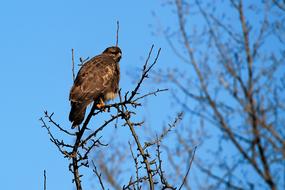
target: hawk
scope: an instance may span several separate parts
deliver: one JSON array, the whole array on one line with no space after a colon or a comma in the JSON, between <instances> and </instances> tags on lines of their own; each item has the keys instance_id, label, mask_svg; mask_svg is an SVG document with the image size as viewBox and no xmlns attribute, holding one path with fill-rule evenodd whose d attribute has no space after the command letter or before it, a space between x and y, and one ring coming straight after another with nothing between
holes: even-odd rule
<instances>
[{"instance_id":1,"label":"hawk","mask_svg":"<svg viewBox=\"0 0 285 190\"><path fill-rule=\"evenodd\" d=\"M94 102L99 109L104 107L104 102L115 98L117 94L119 87L120 71L119 66L119 62L121 58L122 53L119 47L112 46L105 49L102 54L96 56L91 59L83 64L77 75L73 85L71 89L69 99L71 103L71 110L69 115L69 119L72 123L72 128L73 128L81 124L84 119L87 106L91 103Z\"/></svg>"}]
</instances>

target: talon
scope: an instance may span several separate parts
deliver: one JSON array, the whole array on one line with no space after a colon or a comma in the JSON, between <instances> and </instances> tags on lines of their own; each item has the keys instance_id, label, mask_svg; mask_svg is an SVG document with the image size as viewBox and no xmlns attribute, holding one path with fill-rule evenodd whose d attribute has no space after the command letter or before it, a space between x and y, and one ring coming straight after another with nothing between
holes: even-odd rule
<instances>
[{"instance_id":1,"label":"talon","mask_svg":"<svg viewBox=\"0 0 285 190\"><path fill-rule=\"evenodd\" d=\"M101 109L105 107L105 104L103 100L102 99L101 97L99 100L99 103L97 104L96 105L98 109ZM104 111L107 109L102 110Z\"/></svg>"}]
</instances>

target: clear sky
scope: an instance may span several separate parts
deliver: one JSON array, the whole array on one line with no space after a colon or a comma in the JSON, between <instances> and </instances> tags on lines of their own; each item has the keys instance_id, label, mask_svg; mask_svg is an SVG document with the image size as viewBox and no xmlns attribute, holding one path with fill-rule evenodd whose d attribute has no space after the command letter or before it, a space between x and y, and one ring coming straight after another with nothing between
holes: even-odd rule
<instances>
[{"instance_id":1,"label":"clear sky","mask_svg":"<svg viewBox=\"0 0 285 190\"><path fill-rule=\"evenodd\" d=\"M69 125L67 117L69 110L68 94L72 84L71 65L71 48L75 49L76 61L80 57L91 57L101 52L108 46L114 45L115 41L116 21L120 20L120 34L119 43L123 53L121 64L122 74L121 85L127 89L131 83L131 77L125 73L138 69L142 65L151 45L154 44L158 47L166 46L164 40L153 36L151 25L157 25L159 21L153 17L153 11L161 8L159 2L151 0L143 1L137 1L127 0L123 1L111 0L102 1L90 0L81 1L75 0L64 1L52 0L45 1L33 0L11 0L0 2L0 58L1 104L0 108L1 130L1 136L0 140L1 146L0 160L1 166L0 179L1 189L14 190L24 189L35 190L42 189L43 183L43 170L47 169L48 183L48 189L52 190L61 189L73 189L67 160L63 159L53 144L50 143L46 131L40 127L39 119L43 114L44 109L55 113L56 120L63 125ZM169 58L170 50L163 49L160 64Z\"/></svg>"}]
</instances>

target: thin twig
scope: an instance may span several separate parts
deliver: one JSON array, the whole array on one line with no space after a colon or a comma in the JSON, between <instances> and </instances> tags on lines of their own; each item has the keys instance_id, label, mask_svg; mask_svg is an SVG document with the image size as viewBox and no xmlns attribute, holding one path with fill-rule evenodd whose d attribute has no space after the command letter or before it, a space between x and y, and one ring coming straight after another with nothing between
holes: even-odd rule
<instances>
[{"instance_id":1,"label":"thin twig","mask_svg":"<svg viewBox=\"0 0 285 190\"><path fill-rule=\"evenodd\" d=\"M156 63L160 54L161 49L160 47L155 58L154 62L149 66L148 65L149 60L153 50L154 46L155 45L152 45L147 58L145 63L143 67L142 75L138 83L137 84L136 88L133 90L129 98L127 99L130 100L137 94L138 90L140 87L143 81L147 78L148 78L148 74L149 72Z\"/></svg>"},{"instance_id":2,"label":"thin twig","mask_svg":"<svg viewBox=\"0 0 285 190\"><path fill-rule=\"evenodd\" d=\"M94 163L92 159L93 168L94 167L93 171L96 175L97 176L101 186L102 190L105 190L104 185L102 180L101 175L98 171L97 168Z\"/></svg>"},{"instance_id":3,"label":"thin twig","mask_svg":"<svg viewBox=\"0 0 285 190\"><path fill-rule=\"evenodd\" d=\"M173 123L167 125L169 126L165 129L163 131L160 136L155 138L156 139L150 142L145 142L144 149L146 149L146 148L155 144L156 144L160 143L165 136L174 128L175 128L182 119L183 117L183 112L179 112L181 113L178 113Z\"/></svg>"},{"instance_id":4,"label":"thin twig","mask_svg":"<svg viewBox=\"0 0 285 190\"><path fill-rule=\"evenodd\" d=\"M62 146L66 147L64 143L63 145L59 140L55 138L51 131L49 126L46 123L43 118L40 118L40 120L42 123L42 127L46 129L52 143L54 143L60 152L65 156L70 158L71 156L72 158L71 154L67 153L67 151L65 151L62 147Z\"/></svg>"},{"instance_id":5,"label":"thin twig","mask_svg":"<svg viewBox=\"0 0 285 190\"><path fill-rule=\"evenodd\" d=\"M157 150L156 148L157 153L158 167L156 163L156 165L157 171L160 177L160 180L163 185L162 190L167 189L176 190L176 188L169 184L165 176L164 177L164 172L162 168L162 162L161 155L160 146L160 142L158 136L157 137Z\"/></svg>"},{"instance_id":6,"label":"thin twig","mask_svg":"<svg viewBox=\"0 0 285 190\"><path fill-rule=\"evenodd\" d=\"M45 111L44 113L46 118L48 118L48 122L52 123L54 126L55 126L61 131L67 134L72 136L76 136L76 134L68 131L69 130L66 130L63 128L57 123L52 119L52 117L54 114L55 113L48 114L48 111Z\"/></svg>"},{"instance_id":7,"label":"thin twig","mask_svg":"<svg viewBox=\"0 0 285 190\"><path fill-rule=\"evenodd\" d=\"M46 170L44 170L44 190L46 190Z\"/></svg>"},{"instance_id":8,"label":"thin twig","mask_svg":"<svg viewBox=\"0 0 285 190\"><path fill-rule=\"evenodd\" d=\"M124 185L123 188L123 190L130 189L130 187L137 183L141 183L149 179L148 178L147 176L143 176L144 177L140 177L138 180L132 181L130 181L128 185Z\"/></svg>"},{"instance_id":9,"label":"thin twig","mask_svg":"<svg viewBox=\"0 0 285 190\"><path fill-rule=\"evenodd\" d=\"M74 49L73 48L71 49L72 53L72 73L73 81L75 81L75 77L74 64L75 66L74 59Z\"/></svg>"},{"instance_id":10,"label":"thin twig","mask_svg":"<svg viewBox=\"0 0 285 190\"><path fill-rule=\"evenodd\" d=\"M193 160L194 160L196 150L197 146L195 146L193 152L192 156L190 160L190 162L186 173L183 179L181 186L180 185L179 190L181 190L186 181L191 168Z\"/></svg>"},{"instance_id":11,"label":"thin twig","mask_svg":"<svg viewBox=\"0 0 285 190\"><path fill-rule=\"evenodd\" d=\"M139 173L138 160L136 156L135 158L133 151L132 152L132 147L130 142L128 142L129 144L130 149L132 157L135 163L136 173L136 178L137 184L136 182L137 190L139 190Z\"/></svg>"},{"instance_id":12,"label":"thin twig","mask_svg":"<svg viewBox=\"0 0 285 190\"><path fill-rule=\"evenodd\" d=\"M116 38L116 46L118 46L119 36L119 21L117 21L117 25Z\"/></svg>"}]
</instances>

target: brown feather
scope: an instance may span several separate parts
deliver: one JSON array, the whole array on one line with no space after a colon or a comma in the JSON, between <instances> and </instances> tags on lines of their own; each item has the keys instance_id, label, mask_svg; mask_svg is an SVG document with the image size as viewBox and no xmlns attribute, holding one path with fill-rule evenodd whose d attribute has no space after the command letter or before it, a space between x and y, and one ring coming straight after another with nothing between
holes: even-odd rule
<instances>
[{"instance_id":1,"label":"brown feather","mask_svg":"<svg viewBox=\"0 0 285 190\"><path fill-rule=\"evenodd\" d=\"M118 62L120 59L121 54L121 50L117 47L111 47L106 49L103 53L99 55L94 57L83 65L79 71L73 85L71 89L69 98L71 102L71 109L69 119L73 124L71 125L76 126L81 124L84 119L85 112L88 105L94 101L98 101L100 97L105 101L109 100L114 98L116 93L118 92L120 75L119 66Z\"/></svg>"}]
</instances>

